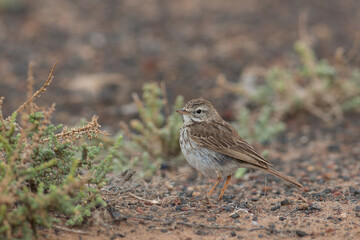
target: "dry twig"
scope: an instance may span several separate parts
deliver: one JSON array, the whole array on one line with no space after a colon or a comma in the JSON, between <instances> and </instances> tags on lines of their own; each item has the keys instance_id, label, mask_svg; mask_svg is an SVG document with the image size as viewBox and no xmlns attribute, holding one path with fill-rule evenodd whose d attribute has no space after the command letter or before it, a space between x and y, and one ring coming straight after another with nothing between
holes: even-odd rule
<instances>
[{"instance_id":1,"label":"dry twig","mask_svg":"<svg viewBox=\"0 0 360 240\"><path fill-rule=\"evenodd\" d=\"M17 112L17 113L23 110L28 104L33 102L37 97L39 97L42 92L46 91L46 87L49 86L49 85L53 79L53 73L55 69L56 65L56 62L53 66L51 71L46 82L45 83L38 91L26 100L26 102L21 105L15 112ZM29 92L29 89L28 90Z\"/></svg>"},{"instance_id":2,"label":"dry twig","mask_svg":"<svg viewBox=\"0 0 360 240\"><path fill-rule=\"evenodd\" d=\"M88 138L92 140L92 135L90 134L95 134L96 136L99 134L106 136L109 136L109 133L106 132L99 129L102 126L96 121L98 120L98 116L93 116L91 122L89 122L83 127L78 128L74 128L68 131L66 127L64 127L63 131L60 133L54 136L58 139L66 139L75 141L76 140L82 136L83 134L87 134ZM46 142L47 142L51 139L47 138L41 141Z\"/></svg>"},{"instance_id":3,"label":"dry twig","mask_svg":"<svg viewBox=\"0 0 360 240\"><path fill-rule=\"evenodd\" d=\"M89 232L87 232L79 230L71 229L55 225L54 228L64 231L74 233L86 235L91 235L91 233Z\"/></svg>"},{"instance_id":4,"label":"dry twig","mask_svg":"<svg viewBox=\"0 0 360 240\"><path fill-rule=\"evenodd\" d=\"M137 199L145 202L151 204L156 205L160 205L161 203L161 201L157 200L151 200L145 199L135 195L130 192L128 192L129 195Z\"/></svg>"}]
</instances>

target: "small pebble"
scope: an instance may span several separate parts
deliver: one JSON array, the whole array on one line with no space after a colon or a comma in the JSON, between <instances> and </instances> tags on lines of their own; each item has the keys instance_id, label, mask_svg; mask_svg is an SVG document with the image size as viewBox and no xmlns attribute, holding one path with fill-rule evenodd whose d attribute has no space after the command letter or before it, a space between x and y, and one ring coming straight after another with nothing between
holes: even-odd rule
<instances>
[{"instance_id":1,"label":"small pebble","mask_svg":"<svg viewBox=\"0 0 360 240\"><path fill-rule=\"evenodd\" d=\"M327 148L329 152L339 152L340 150L340 146L338 145L329 145Z\"/></svg>"},{"instance_id":2,"label":"small pebble","mask_svg":"<svg viewBox=\"0 0 360 240\"><path fill-rule=\"evenodd\" d=\"M176 211L183 211L184 209L184 208L181 204L180 206L176 206L175 210L176 208Z\"/></svg>"},{"instance_id":3,"label":"small pebble","mask_svg":"<svg viewBox=\"0 0 360 240\"><path fill-rule=\"evenodd\" d=\"M157 211L158 209L158 207L156 206L151 206L150 209L152 211Z\"/></svg>"},{"instance_id":4,"label":"small pebble","mask_svg":"<svg viewBox=\"0 0 360 240\"><path fill-rule=\"evenodd\" d=\"M235 213L229 216L234 219L235 219L240 217L238 213Z\"/></svg>"},{"instance_id":5,"label":"small pebble","mask_svg":"<svg viewBox=\"0 0 360 240\"><path fill-rule=\"evenodd\" d=\"M127 235L120 233L117 233L113 234L110 238L110 240L114 240L120 237L123 238Z\"/></svg>"},{"instance_id":6,"label":"small pebble","mask_svg":"<svg viewBox=\"0 0 360 240\"><path fill-rule=\"evenodd\" d=\"M234 208L234 206L229 204L230 205L226 205L224 208L225 211L227 212L231 212Z\"/></svg>"},{"instance_id":7,"label":"small pebble","mask_svg":"<svg viewBox=\"0 0 360 240\"><path fill-rule=\"evenodd\" d=\"M293 203L293 201L286 198L280 202L280 205L283 206L292 205Z\"/></svg>"},{"instance_id":8,"label":"small pebble","mask_svg":"<svg viewBox=\"0 0 360 240\"><path fill-rule=\"evenodd\" d=\"M310 204L308 208L310 210L315 211L313 210L319 211L323 210L322 209L320 204L318 203L312 203L314 204Z\"/></svg>"},{"instance_id":9,"label":"small pebble","mask_svg":"<svg viewBox=\"0 0 360 240\"><path fill-rule=\"evenodd\" d=\"M360 212L360 205L356 206L354 208L355 213L356 212Z\"/></svg>"},{"instance_id":10,"label":"small pebble","mask_svg":"<svg viewBox=\"0 0 360 240\"><path fill-rule=\"evenodd\" d=\"M199 229L201 230L196 231L195 234L200 235L207 235L208 233L209 232Z\"/></svg>"},{"instance_id":11,"label":"small pebble","mask_svg":"<svg viewBox=\"0 0 360 240\"><path fill-rule=\"evenodd\" d=\"M201 192L193 192L192 195L194 197L198 197L202 195Z\"/></svg>"},{"instance_id":12,"label":"small pebble","mask_svg":"<svg viewBox=\"0 0 360 240\"><path fill-rule=\"evenodd\" d=\"M276 205L269 210L274 211L275 211L279 209L280 209L280 205Z\"/></svg>"},{"instance_id":13,"label":"small pebble","mask_svg":"<svg viewBox=\"0 0 360 240\"><path fill-rule=\"evenodd\" d=\"M259 223L255 221L252 221L252 223L253 225L258 227L259 225Z\"/></svg>"},{"instance_id":14,"label":"small pebble","mask_svg":"<svg viewBox=\"0 0 360 240\"><path fill-rule=\"evenodd\" d=\"M295 232L298 237L304 237L308 235L306 232L300 230L296 230L296 232Z\"/></svg>"},{"instance_id":15,"label":"small pebble","mask_svg":"<svg viewBox=\"0 0 360 240\"><path fill-rule=\"evenodd\" d=\"M231 237L235 237L236 235L237 234L233 231L231 231L230 234Z\"/></svg>"},{"instance_id":16,"label":"small pebble","mask_svg":"<svg viewBox=\"0 0 360 240\"><path fill-rule=\"evenodd\" d=\"M349 190L351 194L355 195L359 195L360 194L360 190L353 188L355 187L349 186Z\"/></svg>"}]
</instances>

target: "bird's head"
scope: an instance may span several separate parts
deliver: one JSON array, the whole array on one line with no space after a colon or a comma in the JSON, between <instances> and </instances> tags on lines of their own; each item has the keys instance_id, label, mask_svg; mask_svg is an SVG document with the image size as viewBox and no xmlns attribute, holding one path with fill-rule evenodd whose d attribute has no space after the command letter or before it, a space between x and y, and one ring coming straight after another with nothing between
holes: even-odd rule
<instances>
[{"instance_id":1,"label":"bird's head","mask_svg":"<svg viewBox=\"0 0 360 240\"><path fill-rule=\"evenodd\" d=\"M185 124L190 124L203 122L208 121L213 121L218 119L221 118L216 110L209 101L208 101L204 99L200 98L198 99L194 99L187 102L183 108L183 109L175 111L183 115L183 119Z\"/></svg>"}]
</instances>

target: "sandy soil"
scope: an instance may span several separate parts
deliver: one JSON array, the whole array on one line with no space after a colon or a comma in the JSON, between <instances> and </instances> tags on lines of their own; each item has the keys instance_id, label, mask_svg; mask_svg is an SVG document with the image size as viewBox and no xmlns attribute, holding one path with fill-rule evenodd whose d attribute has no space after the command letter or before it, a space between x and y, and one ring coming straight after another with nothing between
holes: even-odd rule
<instances>
[{"instance_id":1,"label":"sandy soil","mask_svg":"<svg viewBox=\"0 0 360 240\"><path fill-rule=\"evenodd\" d=\"M147 182L141 180L131 179L127 182L115 177L103 193L103 197L109 203L107 208L98 209L87 225L77 230L84 231L84 234L71 233L63 229L42 230L40 234L42 239L191 239L285 239L293 238L315 239L358 239L360 235L360 148L358 141L360 134L357 123L360 119L360 115L352 115L344 123L333 128L325 127L315 120L290 123L290 129L275 142L267 146L260 146L270 151L270 158L275 167L298 179L305 186L304 190L300 190L264 173L257 171L250 171L241 179L233 179L221 202L215 200L221 189L219 186L213 196L215 206L211 206L203 199L211 185L197 180L197 174L185 163L176 170L164 170Z\"/></svg>"}]
</instances>

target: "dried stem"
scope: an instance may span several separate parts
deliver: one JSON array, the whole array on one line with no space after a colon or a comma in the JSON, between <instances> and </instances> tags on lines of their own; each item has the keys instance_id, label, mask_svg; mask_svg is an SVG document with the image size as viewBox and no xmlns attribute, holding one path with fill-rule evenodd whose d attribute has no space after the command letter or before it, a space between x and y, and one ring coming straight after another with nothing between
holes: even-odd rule
<instances>
[{"instance_id":1,"label":"dried stem","mask_svg":"<svg viewBox=\"0 0 360 240\"><path fill-rule=\"evenodd\" d=\"M54 228L64 231L78 234L87 235L91 235L91 233L89 232L87 232L79 230L71 229L60 226L54 225Z\"/></svg>"},{"instance_id":2,"label":"dried stem","mask_svg":"<svg viewBox=\"0 0 360 240\"><path fill-rule=\"evenodd\" d=\"M91 122L89 122L83 127L78 128L74 128L68 131L66 127L64 127L63 131L60 133L54 136L58 139L70 139L74 141L81 137L83 134L87 134L88 138L92 140L92 134L98 135L99 134L107 136L110 134L106 132L99 129L102 126L96 121L98 120L98 116L93 116ZM43 142L47 142L51 139L47 138L43 140L41 141Z\"/></svg>"},{"instance_id":3,"label":"dried stem","mask_svg":"<svg viewBox=\"0 0 360 240\"><path fill-rule=\"evenodd\" d=\"M161 201L157 200L151 200L145 199L135 195L130 192L128 192L129 195L137 199L153 205L160 205L161 203Z\"/></svg>"},{"instance_id":4,"label":"dried stem","mask_svg":"<svg viewBox=\"0 0 360 240\"><path fill-rule=\"evenodd\" d=\"M56 62L53 66L51 71L46 82L45 83L37 92L30 97L28 97L27 101L18 108L15 112L17 112L17 113L23 110L28 104L33 102L37 97L39 97L42 92L46 91L46 87L50 84L53 78L53 73L55 69L56 65Z\"/></svg>"}]
</instances>

